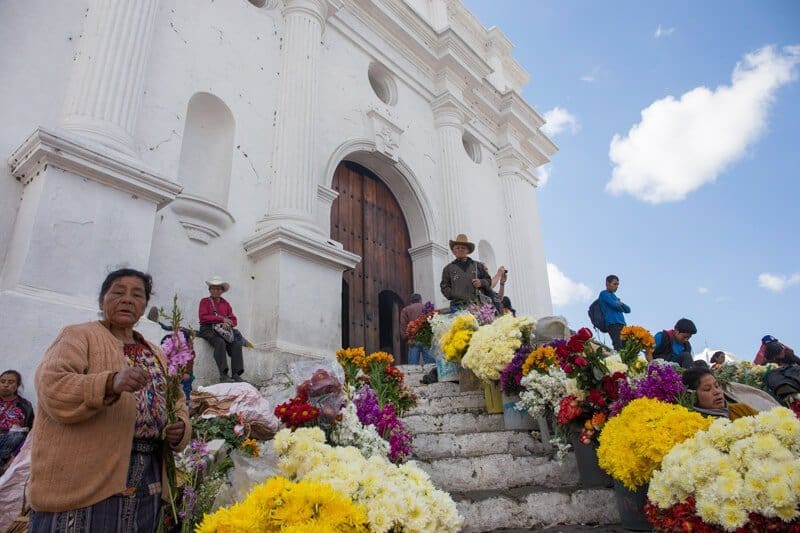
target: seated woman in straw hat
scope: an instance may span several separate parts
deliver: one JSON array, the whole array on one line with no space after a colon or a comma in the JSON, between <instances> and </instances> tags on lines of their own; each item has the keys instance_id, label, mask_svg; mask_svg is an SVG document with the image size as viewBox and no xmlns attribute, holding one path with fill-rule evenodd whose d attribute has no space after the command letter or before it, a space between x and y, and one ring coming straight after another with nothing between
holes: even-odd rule
<instances>
[{"instance_id":1,"label":"seated woman in straw hat","mask_svg":"<svg viewBox=\"0 0 800 533\"><path fill-rule=\"evenodd\" d=\"M221 382L235 381L239 382L244 380L240 377L244 373L242 352L243 338L235 328L238 322L229 302L222 297L222 293L229 291L230 285L218 276L214 277L206 282L211 296L201 299L199 306L199 315L200 329L198 335L208 341L214 349L214 358L218 368ZM226 351L231 360L231 375L227 364Z\"/></svg>"},{"instance_id":2,"label":"seated woman in straw hat","mask_svg":"<svg viewBox=\"0 0 800 533\"><path fill-rule=\"evenodd\" d=\"M474 243L470 242L465 234L459 234L455 240L449 240L449 246L456 259L444 267L440 286L442 293L451 303L451 312L464 308L471 304L481 304L481 294L491 299L491 277L484 265L471 259L468 255L473 252L475 247Z\"/></svg>"}]
</instances>

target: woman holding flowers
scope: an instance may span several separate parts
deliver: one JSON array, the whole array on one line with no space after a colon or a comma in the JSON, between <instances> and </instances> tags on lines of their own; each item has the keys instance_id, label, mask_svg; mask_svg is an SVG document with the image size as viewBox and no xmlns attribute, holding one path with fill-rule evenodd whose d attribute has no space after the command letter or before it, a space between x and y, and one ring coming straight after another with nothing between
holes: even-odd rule
<instances>
[{"instance_id":1,"label":"woman holding flowers","mask_svg":"<svg viewBox=\"0 0 800 533\"><path fill-rule=\"evenodd\" d=\"M178 421L167 425L166 379L167 365L160 349L143 338L133 327L142 315L150 298L152 283L150 275L131 269L121 269L109 274L101 287L98 303L104 319L65 327L45 354L36 372L35 380L37 393L36 423L32 432L31 473L28 489L31 507L30 531L112 531L123 532L154 531L160 519L162 495L167 498L161 455L163 445L177 450L187 446L191 433L185 402L179 402Z\"/></svg>"},{"instance_id":2,"label":"woman holding flowers","mask_svg":"<svg viewBox=\"0 0 800 533\"><path fill-rule=\"evenodd\" d=\"M742 417L756 415L757 411L745 403L727 403L723 391L716 378L710 369L703 367L693 367L684 372L682 378L684 384L687 388L696 392L697 399L693 407L695 411L707 416L728 418L732 420Z\"/></svg>"}]
</instances>

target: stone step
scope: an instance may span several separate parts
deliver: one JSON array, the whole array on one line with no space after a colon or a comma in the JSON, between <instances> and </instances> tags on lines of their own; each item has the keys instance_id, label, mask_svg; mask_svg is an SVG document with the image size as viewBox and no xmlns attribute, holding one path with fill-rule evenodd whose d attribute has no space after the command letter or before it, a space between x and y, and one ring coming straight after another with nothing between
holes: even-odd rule
<instances>
[{"instance_id":1,"label":"stone step","mask_svg":"<svg viewBox=\"0 0 800 533\"><path fill-rule=\"evenodd\" d=\"M433 364L427 364L423 366L417 365L397 365L397 367L404 375L406 383L411 386L414 385L419 385L423 375L430 371L435 365Z\"/></svg>"},{"instance_id":2,"label":"stone step","mask_svg":"<svg viewBox=\"0 0 800 533\"><path fill-rule=\"evenodd\" d=\"M470 412L479 413L485 411L485 401L483 393L477 393L471 392L452 396L430 397L418 397L417 405L408 411L405 416L418 415L437 415L441 414Z\"/></svg>"},{"instance_id":3,"label":"stone step","mask_svg":"<svg viewBox=\"0 0 800 533\"><path fill-rule=\"evenodd\" d=\"M475 391L462 393L458 383L450 382L439 382L428 385L411 385L410 387L418 397L427 397L429 398L451 396L458 396L462 394L478 394L483 395L483 391Z\"/></svg>"},{"instance_id":4,"label":"stone step","mask_svg":"<svg viewBox=\"0 0 800 533\"><path fill-rule=\"evenodd\" d=\"M491 414L472 412L464 412L462 413L438 414L425 414L407 415L402 419L413 436L421 433L447 433L458 434L497 431L505 430L502 414Z\"/></svg>"},{"instance_id":5,"label":"stone step","mask_svg":"<svg viewBox=\"0 0 800 533\"><path fill-rule=\"evenodd\" d=\"M516 457L510 454L493 454L474 457L461 457L434 459L427 462L418 462L419 466L429 474L433 483L438 487L451 493L458 493L481 490L502 489L525 486L534 486L554 488L575 488L579 486L579 480L576 463L573 457L569 455L560 463L547 456L530 456Z\"/></svg>"},{"instance_id":6,"label":"stone step","mask_svg":"<svg viewBox=\"0 0 800 533\"><path fill-rule=\"evenodd\" d=\"M555 532L566 532L577 531L574 526L569 525L561 527L554 524L600 524L596 527L586 529L586 531L624 531L619 524L619 518L613 489L597 489L555 490L534 486L526 486L504 490L484 490L458 494L452 494L459 511L465 519L462 532L467 533L504 530L517 531L544 530Z\"/></svg>"},{"instance_id":7,"label":"stone step","mask_svg":"<svg viewBox=\"0 0 800 533\"><path fill-rule=\"evenodd\" d=\"M446 433L421 433L414 435L413 445L415 457L423 461L429 461L434 459L474 457L500 453L514 456L549 455L551 448L532 436L529 432L523 431L506 430L480 433L467 433L458 435Z\"/></svg>"}]
</instances>

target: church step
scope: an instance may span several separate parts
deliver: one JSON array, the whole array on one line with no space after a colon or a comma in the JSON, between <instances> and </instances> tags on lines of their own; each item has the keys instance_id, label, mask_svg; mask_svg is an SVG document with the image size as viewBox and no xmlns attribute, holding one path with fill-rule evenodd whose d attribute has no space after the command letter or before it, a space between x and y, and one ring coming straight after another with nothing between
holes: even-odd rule
<instances>
[{"instance_id":1,"label":"church step","mask_svg":"<svg viewBox=\"0 0 800 533\"><path fill-rule=\"evenodd\" d=\"M493 431L495 432L455 434L443 433L422 433L414 435L413 445L415 457L426 462L435 459L473 457L494 454L508 454L515 456L545 455L549 453L549 447L543 444L528 433L523 431Z\"/></svg>"},{"instance_id":2,"label":"church step","mask_svg":"<svg viewBox=\"0 0 800 533\"><path fill-rule=\"evenodd\" d=\"M428 397L418 397L417 405L408 411L406 416L417 415L437 415L442 414L472 412L476 413L485 412L485 401L483 393L464 393L456 396Z\"/></svg>"},{"instance_id":3,"label":"church step","mask_svg":"<svg viewBox=\"0 0 800 533\"><path fill-rule=\"evenodd\" d=\"M413 435L424 433L449 433L458 434L495 431L505 430L502 414L490 414L471 412L464 413L407 415L402 419L407 428Z\"/></svg>"},{"instance_id":4,"label":"church step","mask_svg":"<svg viewBox=\"0 0 800 533\"><path fill-rule=\"evenodd\" d=\"M419 385L422 377L434 367L434 364L427 364L423 367L417 364L415 365L397 365L397 367L404 375L405 382L410 385Z\"/></svg>"},{"instance_id":5,"label":"church step","mask_svg":"<svg viewBox=\"0 0 800 533\"><path fill-rule=\"evenodd\" d=\"M560 527L553 524L603 524L611 527L599 529L586 528L587 531L624 531L619 525L619 518L613 489L578 489L573 491L565 490L560 491L533 486L504 490L485 490L452 495L457 504L458 510L465 518L462 532L466 533L501 530L527 531L552 526L545 531L566 532L577 530L570 526Z\"/></svg>"},{"instance_id":6,"label":"church step","mask_svg":"<svg viewBox=\"0 0 800 533\"><path fill-rule=\"evenodd\" d=\"M407 381L406 382L418 397L433 398L451 396L483 394L482 391L461 392L458 383L450 382L439 382L427 385L415 385Z\"/></svg>"},{"instance_id":7,"label":"church step","mask_svg":"<svg viewBox=\"0 0 800 533\"><path fill-rule=\"evenodd\" d=\"M576 461L570 455L560 463L544 456L515 457L509 454L494 454L475 457L464 457L436 459L425 462L418 462L419 466L429 474L433 483L438 487L452 493L492 489L503 489L531 485L555 488L577 487L579 483Z\"/></svg>"}]
</instances>

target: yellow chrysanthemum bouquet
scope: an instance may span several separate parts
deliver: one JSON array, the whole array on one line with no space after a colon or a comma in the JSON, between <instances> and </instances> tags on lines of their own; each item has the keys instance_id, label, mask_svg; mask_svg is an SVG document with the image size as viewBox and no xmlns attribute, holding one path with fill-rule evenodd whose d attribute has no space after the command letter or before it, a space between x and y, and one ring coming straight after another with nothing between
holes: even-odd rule
<instances>
[{"instance_id":1,"label":"yellow chrysanthemum bouquet","mask_svg":"<svg viewBox=\"0 0 800 533\"><path fill-rule=\"evenodd\" d=\"M439 341L439 345L448 362L459 361L468 349L472 336L479 327L477 319L470 313L465 313L457 316L453 319L448 328L441 337Z\"/></svg>"},{"instance_id":2,"label":"yellow chrysanthemum bouquet","mask_svg":"<svg viewBox=\"0 0 800 533\"><path fill-rule=\"evenodd\" d=\"M327 532L367 532L366 513L363 506L356 504L347 496L333 489L329 484L306 481L293 482L283 477L273 477L253 488L245 500L205 516L197 528L197 533L270 532L306 532L310 531Z\"/></svg>"},{"instance_id":3,"label":"yellow chrysanthemum bouquet","mask_svg":"<svg viewBox=\"0 0 800 533\"><path fill-rule=\"evenodd\" d=\"M498 318L490 324L480 326L471 337L468 348L461 361L462 366L473 371L478 378L486 382L499 380L500 373L512 360L516 352L524 341L529 342L536 322L529 316L515 317L509 313Z\"/></svg>"},{"instance_id":4,"label":"yellow chrysanthemum bouquet","mask_svg":"<svg viewBox=\"0 0 800 533\"><path fill-rule=\"evenodd\" d=\"M598 458L599 466L631 491L635 491L650 480L651 474L659 467L664 456L677 444L693 436L698 431L708 428L710 420L679 405L671 404L648 398L641 398L632 401L616 416L607 421L599 438Z\"/></svg>"},{"instance_id":5,"label":"yellow chrysanthemum bouquet","mask_svg":"<svg viewBox=\"0 0 800 533\"><path fill-rule=\"evenodd\" d=\"M674 523L674 516L680 512L683 523L718 526L730 532L742 527L747 531L793 531L800 528L800 422L789 409L777 407L769 411L732 421L722 418L714 420L707 429L673 448L663 459L660 469L653 473L649 491L648 517L657 526Z\"/></svg>"}]
</instances>

